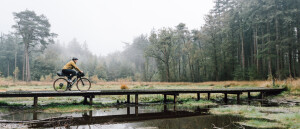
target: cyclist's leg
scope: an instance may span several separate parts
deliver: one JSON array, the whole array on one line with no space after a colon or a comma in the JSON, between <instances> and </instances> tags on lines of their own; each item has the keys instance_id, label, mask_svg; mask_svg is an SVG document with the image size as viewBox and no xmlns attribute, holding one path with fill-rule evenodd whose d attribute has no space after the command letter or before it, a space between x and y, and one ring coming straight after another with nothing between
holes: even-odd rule
<instances>
[{"instance_id":1,"label":"cyclist's leg","mask_svg":"<svg viewBox=\"0 0 300 129\"><path fill-rule=\"evenodd\" d=\"M71 76L71 80L73 76L77 75L77 72L74 70L70 69Z\"/></svg>"},{"instance_id":2,"label":"cyclist's leg","mask_svg":"<svg viewBox=\"0 0 300 129\"><path fill-rule=\"evenodd\" d=\"M62 71L67 77L70 82L72 78L72 77L76 75L76 71L75 71L71 69L63 69Z\"/></svg>"}]
</instances>

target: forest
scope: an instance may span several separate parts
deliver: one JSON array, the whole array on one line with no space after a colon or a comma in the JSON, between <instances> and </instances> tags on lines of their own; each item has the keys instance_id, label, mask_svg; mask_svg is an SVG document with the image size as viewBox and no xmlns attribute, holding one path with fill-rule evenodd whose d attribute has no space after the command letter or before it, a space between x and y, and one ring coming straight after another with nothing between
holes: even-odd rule
<instances>
[{"instance_id":1,"label":"forest","mask_svg":"<svg viewBox=\"0 0 300 129\"><path fill-rule=\"evenodd\" d=\"M282 80L288 78L300 77L300 0L215 0L214 8L205 16L205 24L199 29L189 29L186 24L180 23L176 26L149 30L149 34L142 34L138 36L130 43L126 43L123 51L116 52L103 56L95 55L89 50L86 42L78 42L75 38L67 43L62 43L55 38L60 35L50 32L51 25L47 20L46 16L37 14L33 11L27 10L13 14L15 23L10 33L1 33L0 38L0 76L15 80L28 81L34 80L35 81L52 80L56 76L56 72L60 70L73 57L79 58L78 67L82 69L91 80L96 81L116 81L122 79L133 81L191 82L213 81L236 80L258 80L275 79Z\"/></svg>"}]
</instances>

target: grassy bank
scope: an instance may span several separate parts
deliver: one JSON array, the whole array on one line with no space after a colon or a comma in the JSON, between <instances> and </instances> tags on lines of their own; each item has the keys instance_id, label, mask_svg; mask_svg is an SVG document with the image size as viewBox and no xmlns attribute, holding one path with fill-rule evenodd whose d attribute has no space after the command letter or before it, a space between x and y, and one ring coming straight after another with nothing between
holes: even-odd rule
<instances>
[{"instance_id":1,"label":"grassy bank","mask_svg":"<svg viewBox=\"0 0 300 129\"><path fill-rule=\"evenodd\" d=\"M300 108L299 106L289 107L264 107L246 106L230 105L232 106L220 107L211 109L210 112L214 114L232 114L241 116L245 118L248 118L244 121L238 122L240 124L244 126L246 126L258 128L300 128Z\"/></svg>"}]
</instances>

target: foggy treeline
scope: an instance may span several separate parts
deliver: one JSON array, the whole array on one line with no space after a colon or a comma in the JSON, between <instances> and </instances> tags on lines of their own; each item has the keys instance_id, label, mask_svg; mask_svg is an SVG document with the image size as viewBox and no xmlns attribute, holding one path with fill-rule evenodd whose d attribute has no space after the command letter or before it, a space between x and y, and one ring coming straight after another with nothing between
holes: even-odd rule
<instances>
[{"instance_id":1,"label":"foggy treeline","mask_svg":"<svg viewBox=\"0 0 300 129\"><path fill-rule=\"evenodd\" d=\"M19 33L1 34L0 61L0 68L1 76L15 78L19 80L44 80L48 78L53 78L60 69L73 57L79 57L78 66L93 80L97 80L114 81L120 79L126 79L134 81L188 81L192 82L207 81L236 80L261 80L271 78L284 79L288 77L300 77L300 0L215 0L215 6L205 18L205 24L199 29L189 30L183 22L174 27L161 28L157 30L153 30L147 35L141 35L137 37L130 43L126 43L124 51L112 53L106 56L97 56L91 53L88 49L87 43L81 43L74 39L66 44L57 42L46 44L34 39L34 42L41 42L39 45L29 45L31 48L27 58L24 54L26 50L24 43L24 36ZM43 37L49 37L56 35L52 34ZM27 64L25 59L29 59ZM14 28L18 31L17 27Z\"/></svg>"}]
</instances>

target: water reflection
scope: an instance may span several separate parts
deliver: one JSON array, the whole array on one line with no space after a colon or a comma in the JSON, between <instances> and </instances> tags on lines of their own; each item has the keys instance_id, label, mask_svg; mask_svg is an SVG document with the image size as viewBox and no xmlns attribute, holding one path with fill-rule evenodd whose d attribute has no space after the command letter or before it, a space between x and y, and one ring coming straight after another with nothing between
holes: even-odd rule
<instances>
[{"instance_id":1,"label":"water reflection","mask_svg":"<svg viewBox=\"0 0 300 129\"><path fill-rule=\"evenodd\" d=\"M109 108L83 112L65 113L54 113L32 112L23 112L21 111L0 116L2 120L25 121L31 122L27 127L38 128L56 128L56 127L85 129L92 128L114 128L119 129L126 128L124 129L139 128L149 128L178 129L184 128L195 129L203 128L224 127L224 126L229 127L233 121L239 121L241 118L233 116L226 116L210 115L208 112L210 107L204 107L194 106L190 107L182 106L177 106L173 104L163 105L141 106L137 106L133 105L123 108Z\"/></svg>"}]
</instances>

